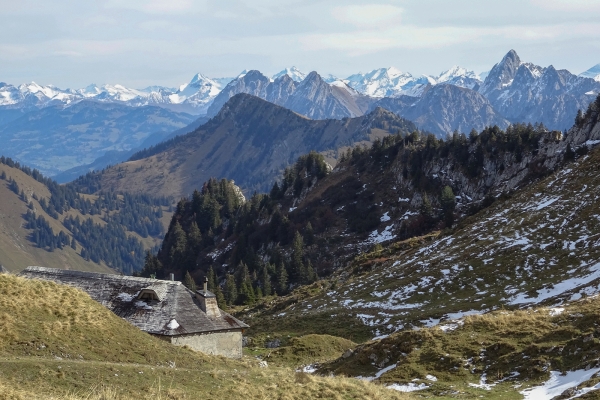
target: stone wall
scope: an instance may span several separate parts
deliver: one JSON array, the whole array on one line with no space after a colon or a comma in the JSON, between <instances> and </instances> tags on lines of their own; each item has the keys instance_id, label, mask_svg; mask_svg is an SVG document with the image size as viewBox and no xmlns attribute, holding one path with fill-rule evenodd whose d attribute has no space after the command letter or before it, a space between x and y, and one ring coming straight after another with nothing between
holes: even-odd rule
<instances>
[{"instance_id":1,"label":"stone wall","mask_svg":"<svg viewBox=\"0 0 600 400\"><path fill-rule=\"evenodd\" d=\"M197 334L168 337L162 337L175 345L182 346L186 345L194 350L202 352L206 354L215 355L219 355L231 358L242 358L242 331L234 332L221 332L205 334Z\"/></svg>"}]
</instances>

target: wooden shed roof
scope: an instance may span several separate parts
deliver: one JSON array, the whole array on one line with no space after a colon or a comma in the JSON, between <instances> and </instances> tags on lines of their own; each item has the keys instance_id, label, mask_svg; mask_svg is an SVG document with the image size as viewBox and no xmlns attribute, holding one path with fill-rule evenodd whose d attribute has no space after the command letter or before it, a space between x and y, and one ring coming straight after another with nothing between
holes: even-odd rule
<instances>
[{"instance_id":1,"label":"wooden shed roof","mask_svg":"<svg viewBox=\"0 0 600 400\"><path fill-rule=\"evenodd\" d=\"M41 267L28 267L21 273L22 277L50 281L75 287L88 293L90 297L103 305L119 316L125 319L142 330L154 334L172 336L244 329L247 325L221 310L221 315L212 319L200 308L200 304L193 292L185 287L181 282L117 275L65 270ZM158 300L138 299L139 292L154 291Z\"/></svg>"}]
</instances>

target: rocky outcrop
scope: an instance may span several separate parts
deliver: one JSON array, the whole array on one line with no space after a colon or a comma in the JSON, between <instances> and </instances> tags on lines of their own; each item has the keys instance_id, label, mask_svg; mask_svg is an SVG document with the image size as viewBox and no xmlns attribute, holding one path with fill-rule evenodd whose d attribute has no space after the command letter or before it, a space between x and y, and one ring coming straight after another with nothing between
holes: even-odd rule
<instances>
[{"instance_id":1,"label":"rocky outcrop","mask_svg":"<svg viewBox=\"0 0 600 400\"><path fill-rule=\"evenodd\" d=\"M557 70L552 66L544 68L531 63L523 63L515 51L511 50L500 62L494 66L479 90L499 113L511 122L543 122L548 128L561 130L568 129L573 123L573 117L579 109L585 110L588 106L600 92L600 83L591 78L575 75L566 70Z\"/></svg>"},{"instance_id":2,"label":"rocky outcrop","mask_svg":"<svg viewBox=\"0 0 600 400\"><path fill-rule=\"evenodd\" d=\"M393 99L383 99L374 104L388 109L407 119L413 121L420 129L428 131L442 137L456 130L460 132L468 132L472 129L479 131L488 126L497 126L504 129L509 125L509 121L499 115L486 98L476 91L447 84L440 84L427 89L421 98L405 96Z\"/></svg>"},{"instance_id":3,"label":"rocky outcrop","mask_svg":"<svg viewBox=\"0 0 600 400\"><path fill-rule=\"evenodd\" d=\"M208 116L215 116L224 104L233 96L240 93L250 94L286 108L313 119L338 119L361 116L368 110L369 106L374 100L357 92L343 83L329 84L324 81L319 74L313 71L302 82L295 82L289 75L284 74L272 81L258 71L250 71L245 75L234 80L217 96L208 110Z\"/></svg>"},{"instance_id":4,"label":"rocky outcrop","mask_svg":"<svg viewBox=\"0 0 600 400\"><path fill-rule=\"evenodd\" d=\"M437 158L423 165L424 175L433 180L437 180L441 186L449 185L460 198L459 207L464 209L481 202L487 197L497 198L503 194L509 194L542 177L556 170L570 160L569 152L584 154L592 147L600 144L600 125L599 121L600 101L596 100L590 107L586 116L579 126L574 126L564 135L559 131L547 131L541 135L536 145L528 152L510 152L496 153L492 156L483 158L483 173L476 177L470 177L465 169L459 167L457 159L453 157ZM402 175L402 171L397 171L397 183L408 191L415 194L411 202L415 208L420 205L421 199L411 180ZM479 144L476 142L469 145L468 154L477 153Z\"/></svg>"}]
</instances>

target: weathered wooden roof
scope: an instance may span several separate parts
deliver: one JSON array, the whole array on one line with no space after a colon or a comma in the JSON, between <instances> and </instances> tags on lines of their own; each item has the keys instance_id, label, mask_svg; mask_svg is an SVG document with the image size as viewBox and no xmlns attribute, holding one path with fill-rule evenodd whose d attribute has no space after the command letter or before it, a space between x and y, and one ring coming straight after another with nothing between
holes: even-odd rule
<instances>
[{"instance_id":1,"label":"weathered wooden roof","mask_svg":"<svg viewBox=\"0 0 600 400\"><path fill-rule=\"evenodd\" d=\"M212 319L200 308L200 304L193 292L188 289L180 282L116 275L64 270L41 267L29 267L21 273L22 277L50 281L75 287L88 293L90 297L103 305L119 316L125 319L142 330L154 334L172 336L230 330L239 330L249 326L221 310L221 316ZM138 300L138 294L144 289L149 289L155 292L160 300Z\"/></svg>"}]
</instances>

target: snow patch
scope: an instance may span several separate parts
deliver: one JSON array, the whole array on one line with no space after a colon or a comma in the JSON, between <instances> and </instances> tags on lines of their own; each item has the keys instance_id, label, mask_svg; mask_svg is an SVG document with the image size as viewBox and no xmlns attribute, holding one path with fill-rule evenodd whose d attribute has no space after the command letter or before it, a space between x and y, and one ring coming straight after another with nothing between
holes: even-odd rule
<instances>
[{"instance_id":1,"label":"snow patch","mask_svg":"<svg viewBox=\"0 0 600 400\"><path fill-rule=\"evenodd\" d=\"M576 386L588 380L596 373L600 371L600 368L593 368L595 369L570 371L563 375L557 371L551 371L549 380L542 385L532 388L524 390L520 392L524 397L524 399L539 400L551 399L561 394L568 389ZM588 391L595 389L595 388L588 388Z\"/></svg>"},{"instance_id":2,"label":"snow patch","mask_svg":"<svg viewBox=\"0 0 600 400\"><path fill-rule=\"evenodd\" d=\"M180 326L178 322L174 319L173 319L167 324L167 328L171 330L175 330L176 329Z\"/></svg>"},{"instance_id":3,"label":"snow patch","mask_svg":"<svg viewBox=\"0 0 600 400\"><path fill-rule=\"evenodd\" d=\"M152 310L153 308L146 303L147 302L141 301L137 301L133 304L138 308L141 308L145 310Z\"/></svg>"},{"instance_id":4,"label":"snow patch","mask_svg":"<svg viewBox=\"0 0 600 400\"><path fill-rule=\"evenodd\" d=\"M369 236L368 242L373 243L381 243L395 238L395 235L392 234L392 225L391 225L389 226L388 226L380 233L376 230L373 231Z\"/></svg>"},{"instance_id":5,"label":"snow patch","mask_svg":"<svg viewBox=\"0 0 600 400\"><path fill-rule=\"evenodd\" d=\"M412 392L417 391L424 390L429 388L429 386L424 383L419 384L411 383L413 382L406 384L394 384L387 386L386 387L386 388L399 391L402 392Z\"/></svg>"}]
</instances>

